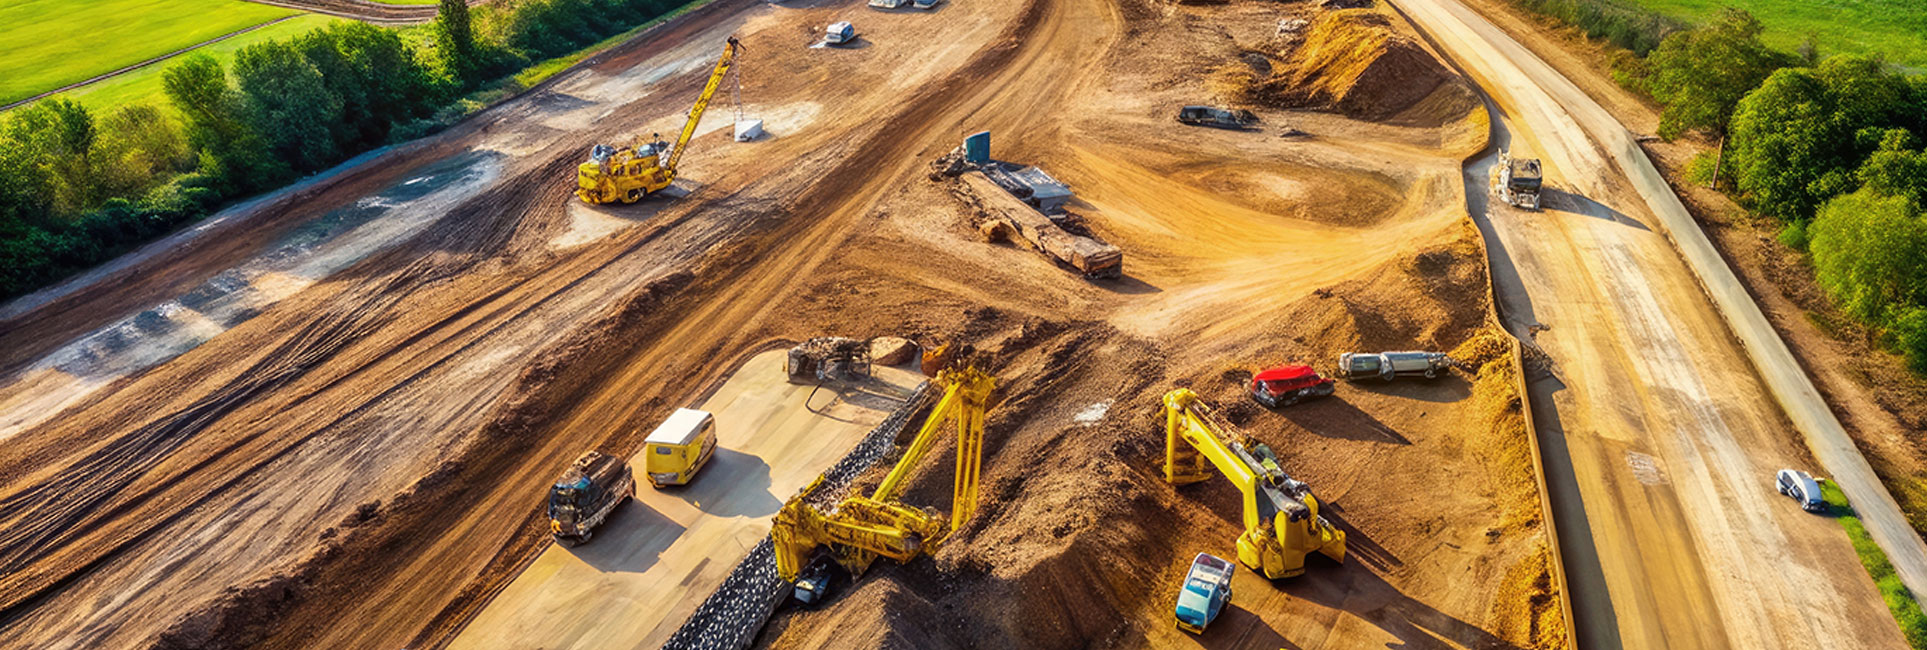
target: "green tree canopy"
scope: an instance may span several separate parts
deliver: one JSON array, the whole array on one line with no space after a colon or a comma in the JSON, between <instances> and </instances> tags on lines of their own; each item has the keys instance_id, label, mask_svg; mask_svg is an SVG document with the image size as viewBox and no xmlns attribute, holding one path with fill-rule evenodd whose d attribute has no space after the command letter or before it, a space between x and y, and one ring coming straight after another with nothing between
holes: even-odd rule
<instances>
[{"instance_id":1,"label":"green tree canopy","mask_svg":"<svg viewBox=\"0 0 1927 650\"><path fill-rule=\"evenodd\" d=\"M1909 200L1916 210L1927 209L1927 152L1916 148L1918 139L1906 129L1886 129L1877 149L1862 166L1857 175L1866 188L1883 195L1904 197Z\"/></svg>"},{"instance_id":2,"label":"green tree canopy","mask_svg":"<svg viewBox=\"0 0 1927 650\"><path fill-rule=\"evenodd\" d=\"M1842 167L1842 143L1852 135L1839 131L1828 89L1811 70L1788 68L1776 71L1761 86L1741 99L1732 117L1728 154L1736 185L1758 211L1785 220L1801 219L1811 214L1820 201L1808 191L1829 170Z\"/></svg>"},{"instance_id":3,"label":"green tree canopy","mask_svg":"<svg viewBox=\"0 0 1927 650\"><path fill-rule=\"evenodd\" d=\"M1646 85L1653 97L1665 105L1658 132L1661 137L1671 139L1691 129L1703 129L1723 134L1737 103L1777 69L1795 63L1792 58L1765 46L1758 38L1765 28L1747 11L1729 7L1722 10L1717 20L1700 28L1672 33L1648 56Z\"/></svg>"},{"instance_id":4,"label":"green tree canopy","mask_svg":"<svg viewBox=\"0 0 1927 650\"><path fill-rule=\"evenodd\" d=\"M329 90L321 73L290 42L268 41L243 48L236 54L235 65L236 86L243 97L244 117L268 146L273 155L299 171L316 171L335 160L336 152L332 127L341 116L342 100Z\"/></svg>"},{"instance_id":5,"label":"green tree canopy","mask_svg":"<svg viewBox=\"0 0 1927 650\"><path fill-rule=\"evenodd\" d=\"M1818 283L1849 313L1868 322L1885 325L1902 315L1906 309L1927 305L1927 223L1905 197L1884 195L1869 188L1829 200L1809 228L1812 257Z\"/></svg>"}]
</instances>

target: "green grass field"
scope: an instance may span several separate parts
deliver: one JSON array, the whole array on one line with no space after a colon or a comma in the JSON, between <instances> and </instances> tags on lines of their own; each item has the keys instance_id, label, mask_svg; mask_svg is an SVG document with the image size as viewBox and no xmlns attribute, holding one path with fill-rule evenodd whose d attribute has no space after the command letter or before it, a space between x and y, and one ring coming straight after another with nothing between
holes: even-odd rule
<instances>
[{"instance_id":1,"label":"green grass field","mask_svg":"<svg viewBox=\"0 0 1927 650\"><path fill-rule=\"evenodd\" d=\"M8 0L0 3L0 81L0 104L8 103L104 73L238 30L297 13L293 10L235 0Z\"/></svg>"},{"instance_id":2,"label":"green grass field","mask_svg":"<svg viewBox=\"0 0 1927 650\"><path fill-rule=\"evenodd\" d=\"M1882 53L1889 61L1916 69L1927 69L1927 0L1620 0L1629 4L1642 6L1679 19L1699 23L1712 16L1723 6L1734 6L1751 12L1768 28L1763 37L1770 46L1792 52L1811 34L1822 56L1841 53L1858 54Z\"/></svg>"},{"instance_id":3,"label":"green grass field","mask_svg":"<svg viewBox=\"0 0 1927 650\"><path fill-rule=\"evenodd\" d=\"M164 95L161 73L170 66L178 63L183 57L176 57L101 82L63 93L59 95L79 102L98 115L118 106L131 103L148 102L172 111ZM285 40L324 26L350 19L318 15L305 15L264 27L199 49L194 52L210 54L227 66L236 52L249 45L270 40Z\"/></svg>"},{"instance_id":4,"label":"green grass field","mask_svg":"<svg viewBox=\"0 0 1927 650\"><path fill-rule=\"evenodd\" d=\"M1830 515L1836 518L1844 527L1861 562L1873 579L1911 647L1917 650L1927 650L1927 615L1923 614L1913 594L1903 585L1883 550L1878 546L1857 516L1841 490L1831 480L1820 483L1823 497L1830 507Z\"/></svg>"}]
</instances>

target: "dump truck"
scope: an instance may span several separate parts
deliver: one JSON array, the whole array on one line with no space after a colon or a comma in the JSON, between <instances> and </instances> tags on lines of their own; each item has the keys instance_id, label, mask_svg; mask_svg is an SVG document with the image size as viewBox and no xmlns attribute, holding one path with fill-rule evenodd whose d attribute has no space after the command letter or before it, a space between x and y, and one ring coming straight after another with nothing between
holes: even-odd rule
<instances>
[{"instance_id":1,"label":"dump truck","mask_svg":"<svg viewBox=\"0 0 1927 650\"><path fill-rule=\"evenodd\" d=\"M592 450L585 453L569 466L553 485L549 495L548 512L552 534L558 543L571 548L589 542L596 528L624 501L635 496L635 484L631 470L623 459Z\"/></svg>"},{"instance_id":2,"label":"dump truck","mask_svg":"<svg viewBox=\"0 0 1927 650\"><path fill-rule=\"evenodd\" d=\"M1512 206L1528 210L1539 210L1540 194L1543 178L1540 160L1535 159L1511 157L1507 151L1501 151L1499 158L1498 175L1494 182L1494 190L1503 201Z\"/></svg>"},{"instance_id":3,"label":"dump truck","mask_svg":"<svg viewBox=\"0 0 1927 650\"><path fill-rule=\"evenodd\" d=\"M1258 116L1248 110L1237 110L1198 105L1183 106L1175 118L1182 124L1236 130L1248 130L1256 127L1259 121Z\"/></svg>"},{"instance_id":4,"label":"dump truck","mask_svg":"<svg viewBox=\"0 0 1927 650\"><path fill-rule=\"evenodd\" d=\"M1335 381L1320 375L1309 365L1286 365L1265 370L1254 375L1250 387L1250 393L1255 401L1271 409L1292 405L1304 400L1330 396L1335 392Z\"/></svg>"},{"instance_id":5,"label":"dump truck","mask_svg":"<svg viewBox=\"0 0 1927 650\"><path fill-rule=\"evenodd\" d=\"M1453 361L1443 353L1420 351L1399 351L1379 353L1341 353L1338 362L1338 376L1351 380L1378 378L1388 381L1405 376L1420 376L1430 379L1446 372L1452 367Z\"/></svg>"}]
</instances>

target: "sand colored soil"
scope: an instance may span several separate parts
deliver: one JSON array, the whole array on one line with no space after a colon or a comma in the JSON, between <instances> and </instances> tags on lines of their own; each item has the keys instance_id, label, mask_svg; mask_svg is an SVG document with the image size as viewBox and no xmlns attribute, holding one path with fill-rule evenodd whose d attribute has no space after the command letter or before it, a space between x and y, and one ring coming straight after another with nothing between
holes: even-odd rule
<instances>
[{"instance_id":1,"label":"sand colored soil","mask_svg":"<svg viewBox=\"0 0 1927 650\"><path fill-rule=\"evenodd\" d=\"M1386 11L1371 9L1347 9L1322 13L1313 18L1300 39L1274 54L1282 61L1271 74L1258 80L1250 90L1258 102L1284 107L1328 110L1363 119L1435 125L1462 116L1478 102L1470 88L1421 45L1407 27Z\"/></svg>"},{"instance_id":2,"label":"sand colored soil","mask_svg":"<svg viewBox=\"0 0 1927 650\"><path fill-rule=\"evenodd\" d=\"M1239 529L1235 491L1222 480L1176 489L1159 478L1155 400L1173 385L1192 385L1281 452L1291 473L1310 482L1353 541L1351 559L1275 584L1243 574L1237 606L1202 642L1211 647L1528 647L1554 633L1531 625L1544 538L1506 507L1516 432L1495 425L1479 373L1413 383L1344 385L1335 398L1271 413L1242 396L1246 373L1291 360L1324 364L1349 348L1452 348L1479 335L1488 310L1483 257L1465 220L1460 159L1483 145L1484 123L1466 115L1398 122L1423 96L1368 121L1342 112L1260 106L1264 132L1180 128L1171 112L1206 95L1205 73L1270 37L1276 17L1310 9L1262 1L1179 7L1145 0L943 4L934 12L864 12L864 47L807 49L820 26L864 7L855 2L789 5L722 0L429 142L223 225L206 241L128 268L116 290L79 291L0 324L36 349L0 354L10 394L66 394L72 380L99 380L52 418L20 426L0 477L2 646L440 648L548 544L539 498L557 470L588 446L633 453L652 422L700 397L752 353L822 334L973 343L1004 387L989 420L980 512L936 559L879 567L826 606L777 618L761 643L785 647L1165 647L1185 641L1170 625L1169 597L1195 552L1227 553ZM440 163L480 170L412 231L171 351L111 377L34 364L69 340L226 277L251 259L294 254L278 245L290 233L309 238ZM1040 165L1073 186L1087 228L1126 250L1125 279L1092 283L1018 246L983 243L961 202L924 176L926 162L986 128L997 158ZM723 38L734 33L750 48L744 94L772 124L772 139L742 146L706 129L689 151L678 196L598 209L571 200L566 179L588 143L674 129ZM947 504L949 463L932 462L911 479L907 502ZM54 498L63 480L93 478L84 503ZM1367 69L1343 96L1359 103L1379 84ZM705 562L733 563L741 550L720 548ZM1310 136L1276 138L1287 123Z\"/></svg>"}]
</instances>

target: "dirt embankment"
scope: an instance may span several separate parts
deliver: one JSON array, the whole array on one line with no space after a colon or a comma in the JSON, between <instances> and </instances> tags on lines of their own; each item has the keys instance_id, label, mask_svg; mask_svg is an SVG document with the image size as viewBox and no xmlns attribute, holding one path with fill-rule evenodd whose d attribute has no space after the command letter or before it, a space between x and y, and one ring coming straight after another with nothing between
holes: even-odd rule
<instances>
[{"instance_id":1,"label":"dirt embankment","mask_svg":"<svg viewBox=\"0 0 1927 650\"><path fill-rule=\"evenodd\" d=\"M1297 27L1281 27L1276 35L1251 45L1243 61L1219 67L1211 82L1216 93L1261 106L1328 111L1359 119L1414 126L1439 126L1462 118L1479 103L1471 88L1419 42L1409 28L1392 15L1375 9L1346 9L1314 12L1307 18L1283 19L1309 21Z\"/></svg>"}]
</instances>

